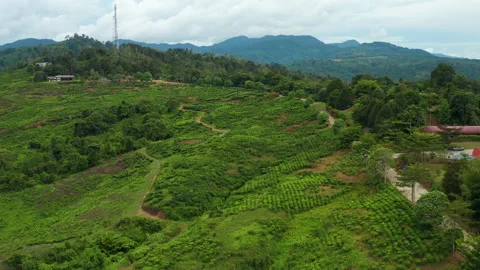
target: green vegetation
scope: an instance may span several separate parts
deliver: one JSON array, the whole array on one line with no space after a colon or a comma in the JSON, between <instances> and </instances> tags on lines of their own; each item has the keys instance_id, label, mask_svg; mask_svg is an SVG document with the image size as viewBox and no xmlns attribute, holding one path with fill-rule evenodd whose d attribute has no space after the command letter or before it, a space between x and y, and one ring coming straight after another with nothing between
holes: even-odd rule
<instances>
[{"instance_id":1,"label":"green vegetation","mask_svg":"<svg viewBox=\"0 0 480 270\"><path fill-rule=\"evenodd\" d=\"M405 165L416 164L408 180L423 178L430 156L425 153L445 148L441 136L417 133L424 115L443 101L449 102L449 120L475 121L479 107L460 105L464 94L476 96L471 81L463 81L448 68L441 65L428 82L395 84L387 78L358 75L349 84L335 78L322 78L289 71L280 66L266 66L232 58L198 55L186 50L159 51L128 45L117 51L84 37L75 36L64 43L54 45L69 52L67 56L51 54L52 65L38 70L29 66L0 73L0 210L0 269L328 269L333 266L343 269L412 269L442 263L452 254L458 234L438 227L445 212L474 226L479 215L478 162L470 162L463 166L449 165L443 187L445 193L433 191L421 197L414 206L385 179L393 165L393 148L407 152L401 159ZM80 80L60 83L41 82L45 75L61 70L71 71ZM467 265L475 265L474 250L464 251ZM439 82L437 72L450 74L453 81ZM171 79L191 84L150 81L156 79ZM328 127L329 114L337 119ZM367 127L374 133L363 133Z\"/></svg>"}]
</instances>

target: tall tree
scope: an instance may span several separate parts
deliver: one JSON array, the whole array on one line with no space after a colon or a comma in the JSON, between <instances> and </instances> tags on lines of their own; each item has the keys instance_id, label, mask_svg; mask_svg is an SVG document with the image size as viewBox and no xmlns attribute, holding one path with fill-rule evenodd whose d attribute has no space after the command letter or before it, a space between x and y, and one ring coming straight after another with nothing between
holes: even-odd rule
<instances>
[{"instance_id":1,"label":"tall tree","mask_svg":"<svg viewBox=\"0 0 480 270\"><path fill-rule=\"evenodd\" d=\"M393 151L389 149L381 147L377 147L377 148L371 151L367 160L367 169L371 177L381 177L385 184L387 181L387 176L389 171L394 165Z\"/></svg>"},{"instance_id":2,"label":"tall tree","mask_svg":"<svg viewBox=\"0 0 480 270\"><path fill-rule=\"evenodd\" d=\"M450 82L452 82L454 77L456 74L455 70L449 65L443 63L438 65L436 69L431 72L431 79L437 86L444 87Z\"/></svg>"},{"instance_id":3,"label":"tall tree","mask_svg":"<svg viewBox=\"0 0 480 270\"><path fill-rule=\"evenodd\" d=\"M400 173L400 177L398 178L399 182L397 185L405 187L411 187L411 199L412 203L415 203L416 184L419 183L431 182L432 180L431 173L427 170L417 164L415 164L408 167L407 170L402 170Z\"/></svg>"},{"instance_id":4,"label":"tall tree","mask_svg":"<svg viewBox=\"0 0 480 270\"><path fill-rule=\"evenodd\" d=\"M450 200L455 200L456 196L461 196L462 194L461 185L462 187L462 180L461 175L464 169L466 169L468 164L467 164L466 160L458 160L460 161L455 161L446 165L446 171L444 177L442 181L442 189L446 193Z\"/></svg>"}]
</instances>

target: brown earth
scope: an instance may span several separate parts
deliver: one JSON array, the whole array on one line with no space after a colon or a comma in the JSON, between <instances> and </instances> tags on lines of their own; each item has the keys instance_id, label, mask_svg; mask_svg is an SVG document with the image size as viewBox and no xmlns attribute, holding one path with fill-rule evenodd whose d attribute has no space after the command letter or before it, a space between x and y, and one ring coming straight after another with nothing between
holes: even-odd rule
<instances>
[{"instance_id":1,"label":"brown earth","mask_svg":"<svg viewBox=\"0 0 480 270\"><path fill-rule=\"evenodd\" d=\"M96 207L85 213L79 216L78 217L79 220L90 220L95 219L98 217L103 217L106 211L106 209L98 207Z\"/></svg>"},{"instance_id":2,"label":"brown earth","mask_svg":"<svg viewBox=\"0 0 480 270\"><path fill-rule=\"evenodd\" d=\"M281 112L279 117L276 119L272 121L277 123L286 121L288 118L285 112Z\"/></svg>"},{"instance_id":3,"label":"brown earth","mask_svg":"<svg viewBox=\"0 0 480 270\"><path fill-rule=\"evenodd\" d=\"M167 217L165 213L159 210L153 209L148 208L148 207L143 206L139 209L138 214L138 215L146 217L153 219L166 219Z\"/></svg>"},{"instance_id":4,"label":"brown earth","mask_svg":"<svg viewBox=\"0 0 480 270\"><path fill-rule=\"evenodd\" d=\"M202 140L186 140L179 142L179 144L186 145L191 145L198 144L202 142Z\"/></svg>"},{"instance_id":5,"label":"brown earth","mask_svg":"<svg viewBox=\"0 0 480 270\"><path fill-rule=\"evenodd\" d=\"M297 129L302 127L305 126L311 125L316 123L318 121L303 121L302 123L294 125L289 126L283 129L284 132L293 132Z\"/></svg>"},{"instance_id":6,"label":"brown earth","mask_svg":"<svg viewBox=\"0 0 480 270\"><path fill-rule=\"evenodd\" d=\"M426 266L420 267L420 269L425 270L439 270L458 269L452 267L461 265L464 260L464 259L462 255L459 251L455 251L451 256L441 263L437 264L428 265Z\"/></svg>"},{"instance_id":7,"label":"brown earth","mask_svg":"<svg viewBox=\"0 0 480 270\"><path fill-rule=\"evenodd\" d=\"M284 129L283 130L283 131L287 132L291 132L290 133L295 131L297 129L303 126L299 125L292 125L290 126L289 126Z\"/></svg>"},{"instance_id":8,"label":"brown earth","mask_svg":"<svg viewBox=\"0 0 480 270\"><path fill-rule=\"evenodd\" d=\"M156 84L172 85L176 85L183 86L188 84L176 82L170 82L162 80L152 80L152 82L154 82Z\"/></svg>"},{"instance_id":9,"label":"brown earth","mask_svg":"<svg viewBox=\"0 0 480 270\"><path fill-rule=\"evenodd\" d=\"M84 91L86 92L94 92L98 91L98 88L88 88L88 89Z\"/></svg>"},{"instance_id":10,"label":"brown earth","mask_svg":"<svg viewBox=\"0 0 480 270\"><path fill-rule=\"evenodd\" d=\"M103 166L109 163L105 163L99 166L92 168L89 169L85 171L88 174L115 174L119 173L124 170L126 166L125 161L122 159L118 161L113 165L111 165Z\"/></svg>"},{"instance_id":11,"label":"brown earth","mask_svg":"<svg viewBox=\"0 0 480 270\"><path fill-rule=\"evenodd\" d=\"M341 180L348 183L359 183L363 180L367 178L367 175L363 173L356 175L349 176L341 172L337 172L335 176L336 179Z\"/></svg>"},{"instance_id":12,"label":"brown earth","mask_svg":"<svg viewBox=\"0 0 480 270\"><path fill-rule=\"evenodd\" d=\"M316 173L318 173L322 172L332 165L337 162L339 158L345 155L346 151L338 151L333 154L333 155L323 158L312 164L312 167L299 170L299 172L308 171Z\"/></svg>"}]
</instances>

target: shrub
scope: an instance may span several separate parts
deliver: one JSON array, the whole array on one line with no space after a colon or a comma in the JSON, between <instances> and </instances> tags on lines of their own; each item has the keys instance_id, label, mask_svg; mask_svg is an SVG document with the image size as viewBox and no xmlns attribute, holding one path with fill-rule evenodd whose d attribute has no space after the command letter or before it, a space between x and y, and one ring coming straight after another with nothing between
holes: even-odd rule
<instances>
[{"instance_id":1,"label":"shrub","mask_svg":"<svg viewBox=\"0 0 480 270\"><path fill-rule=\"evenodd\" d=\"M318 120L321 127L325 127L329 125L328 124L329 116L327 112L322 111L317 114L317 120Z\"/></svg>"}]
</instances>

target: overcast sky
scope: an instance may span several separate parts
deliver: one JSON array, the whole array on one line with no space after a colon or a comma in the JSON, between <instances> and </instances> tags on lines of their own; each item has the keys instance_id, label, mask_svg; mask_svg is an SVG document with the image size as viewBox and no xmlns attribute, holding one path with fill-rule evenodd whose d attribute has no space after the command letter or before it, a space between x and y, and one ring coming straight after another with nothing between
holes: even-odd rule
<instances>
[{"instance_id":1,"label":"overcast sky","mask_svg":"<svg viewBox=\"0 0 480 270\"><path fill-rule=\"evenodd\" d=\"M219 42L231 37L242 35L253 37L282 34L303 35L311 35L325 42L338 42L356 38L359 42L384 41L412 48L420 48L433 52L480 59L480 0L292 0L117 0L118 8L120 38L147 42L166 43L189 42L199 45L207 45ZM0 16L0 44L28 37L41 38L51 38L61 42L67 35L75 33L85 34L103 41L112 40L113 26L113 1L102 0L2 0L2 9Z\"/></svg>"}]
</instances>

